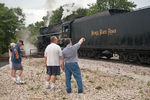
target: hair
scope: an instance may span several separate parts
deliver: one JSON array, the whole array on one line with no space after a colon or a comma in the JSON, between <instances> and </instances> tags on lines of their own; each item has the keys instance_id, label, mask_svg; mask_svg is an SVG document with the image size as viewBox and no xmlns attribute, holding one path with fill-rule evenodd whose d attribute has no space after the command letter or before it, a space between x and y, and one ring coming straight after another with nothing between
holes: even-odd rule
<instances>
[{"instance_id":1,"label":"hair","mask_svg":"<svg viewBox=\"0 0 150 100\"><path fill-rule=\"evenodd\" d=\"M22 43L22 45L24 45L23 42L23 40L18 40L17 44L18 43Z\"/></svg>"},{"instance_id":2,"label":"hair","mask_svg":"<svg viewBox=\"0 0 150 100\"><path fill-rule=\"evenodd\" d=\"M50 37L51 42L53 42L58 38L55 36L51 36L53 37Z\"/></svg>"},{"instance_id":3,"label":"hair","mask_svg":"<svg viewBox=\"0 0 150 100\"><path fill-rule=\"evenodd\" d=\"M10 43L10 47L14 47L15 45L15 43Z\"/></svg>"},{"instance_id":4,"label":"hair","mask_svg":"<svg viewBox=\"0 0 150 100\"><path fill-rule=\"evenodd\" d=\"M65 46L67 46L71 41L70 37L69 39L68 37L64 42Z\"/></svg>"}]
</instances>

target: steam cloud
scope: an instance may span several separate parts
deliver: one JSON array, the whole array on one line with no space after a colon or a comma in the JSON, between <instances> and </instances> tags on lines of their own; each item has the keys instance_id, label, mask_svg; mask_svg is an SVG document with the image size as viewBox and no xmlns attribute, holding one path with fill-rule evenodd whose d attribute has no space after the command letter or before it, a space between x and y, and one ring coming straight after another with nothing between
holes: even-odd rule
<instances>
[{"instance_id":1,"label":"steam cloud","mask_svg":"<svg viewBox=\"0 0 150 100\"><path fill-rule=\"evenodd\" d=\"M46 6L46 9L48 13L47 12L47 17L45 22L45 26L48 26L50 19L51 14L52 16L52 11L61 6L63 6L64 10L63 14L62 19L68 15L70 15L72 12L73 11L77 10L79 8L87 8L88 6L88 4L94 3L97 1L95 0L46 0L46 4L45 2Z\"/></svg>"},{"instance_id":2,"label":"steam cloud","mask_svg":"<svg viewBox=\"0 0 150 100\"><path fill-rule=\"evenodd\" d=\"M30 55L30 51L31 49L35 49L31 52L33 55L33 53L37 53L37 49L33 44L32 45L30 41L32 40L29 40L29 37L31 33L26 27L25 29L23 29L17 33L17 34L19 38L20 39L24 41L24 45L23 48L25 51L25 55Z\"/></svg>"},{"instance_id":3,"label":"steam cloud","mask_svg":"<svg viewBox=\"0 0 150 100\"><path fill-rule=\"evenodd\" d=\"M46 27L47 26L48 27L50 21L50 17L52 13L52 12L55 8L56 3L55 0L46 0L46 9L47 13L45 23L44 21Z\"/></svg>"}]
</instances>

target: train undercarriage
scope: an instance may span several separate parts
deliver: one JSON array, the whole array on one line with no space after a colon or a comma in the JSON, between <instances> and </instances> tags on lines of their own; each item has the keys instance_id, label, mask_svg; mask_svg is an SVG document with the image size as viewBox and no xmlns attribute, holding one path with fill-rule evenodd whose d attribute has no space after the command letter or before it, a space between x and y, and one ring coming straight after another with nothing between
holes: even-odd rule
<instances>
[{"instance_id":1,"label":"train undercarriage","mask_svg":"<svg viewBox=\"0 0 150 100\"><path fill-rule=\"evenodd\" d=\"M150 64L150 51L145 51L129 50L114 50L106 49L108 50L104 49L89 49L81 48L78 53L79 55L79 57L85 57L92 58L101 59L99 58L106 57L104 58L109 59L115 55L118 55L119 56L118 59L125 62L133 62L145 64Z\"/></svg>"}]
</instances>

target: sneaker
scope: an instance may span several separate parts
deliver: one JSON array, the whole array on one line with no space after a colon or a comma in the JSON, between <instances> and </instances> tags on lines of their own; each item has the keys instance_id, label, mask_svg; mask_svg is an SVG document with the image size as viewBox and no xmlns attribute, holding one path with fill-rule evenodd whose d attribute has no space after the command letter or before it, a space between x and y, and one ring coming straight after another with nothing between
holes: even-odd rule
<instances>
[{"instance_id":1,"label":"sneaker","mask_svg":"<svg viewBox=\"0 0 150 100\"><path fill-rule=\"evenodd\" d=\"M20 84L24 84L25 82L21 80L18 80L17 83Z\"/></svg>"},{"instance_id":2,"label":"sneaker","mask_svg":"<svg viewBox=\"0 0 150 100\"><path fill-rule=\"evenodd\" d=\"M78 91L78 93L83 93L83 90L79 90L81 91Z\"/></svg>"},{"instance_id":3,"label":"sneaker","mask_svg":"<svg viewBox=\"0 0 150 100\"><path fill-rule=\"evenodd\" d=\"M49 84L45 84L46 89L50 89L50 88Z\"/></svg>"},{"instance_id":4,"label":"sneaker","mask_svg":"<svg viewBox=\"0 0 150 100\"><path fill-rule=\"evenodd\" d=\"M70 92L72 91L67 91L68 94L72 93Z\"/></svg>"},{"instance_id":5,"label":"sneaker","mask_svg":"<svg viewBox=\"0 0 150 100\"><path fill-rule=\"evenodd\" d=\"M55 91L56 87L55 89L55 84L53 83L52 82L51 89Z\"/></svg>"},{"instance_id":6,"label":"sneaker","mask_svg":"<svg viewBox=\"0 0 150 100\"><path fill-rule=\"evenodd\" d=\"M56 90L55 86L53 87L50 88L55 91Z\"/></svg>"},{"instance_id":7,"label":"sneaker","mask_svg":"<svg viewBox=\"0 0 150 100\"><path fill-rule=\"evenodd\" d=\"M17 79L15 78L11 78L11 80L15 83L17 83Z\"/></svg>"}]
</instances>

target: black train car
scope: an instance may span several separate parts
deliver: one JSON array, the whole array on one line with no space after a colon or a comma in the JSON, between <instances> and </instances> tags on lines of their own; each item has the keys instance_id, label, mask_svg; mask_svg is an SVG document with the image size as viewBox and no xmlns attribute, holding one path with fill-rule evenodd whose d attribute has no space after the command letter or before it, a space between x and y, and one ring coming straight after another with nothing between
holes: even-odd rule
<instances>
[{"instance_id":1,"label":"black train car","mask_svg":"<svg viewBox=\"0 0 150 100\"><path fill-rule=\"evenodd\" d=\"M96 57L100 57L105 56L108 58L112 57L114 53L120 54L119 55L119 59L126 61L139 61L142 63L149 63L150 65L150 8L145 8L147 9L143 9L135 11L130 12L122 10L112 9L109 10L104 12L80 18L73 21L68 22L64 23L62 27L63 31L62 34L63 38L72 38L73 42L74 43L78 41L81 37L85 37L86 38L86 42L81 46L79 53L80 56Z\"/></svg>"},{"instance_id":2,"label":"black train car","mask_svg":"<svg viewBox=\"0 0 150 100\"><path fill-rule=\"evenodd\" d=\"M50 37L53 36L58 36L56 37L61 38L59 36L62 32L62 28L61 23L56 24L50 25L47 27L41 27L39 32L39 36L36 38L38 38L37 49L38 47L38 52L44 52L45 49L48 44L50 44Z\"/></svg>"}]
</instances>

